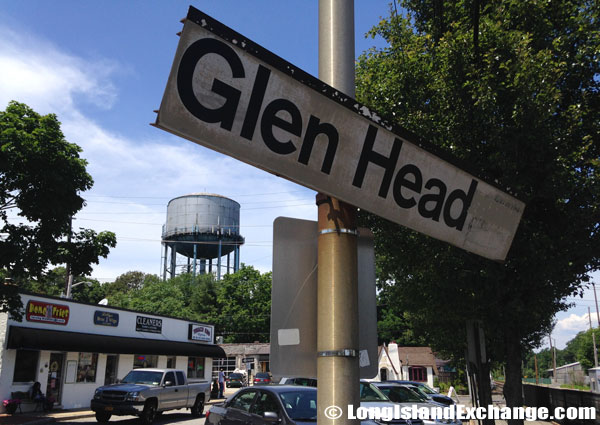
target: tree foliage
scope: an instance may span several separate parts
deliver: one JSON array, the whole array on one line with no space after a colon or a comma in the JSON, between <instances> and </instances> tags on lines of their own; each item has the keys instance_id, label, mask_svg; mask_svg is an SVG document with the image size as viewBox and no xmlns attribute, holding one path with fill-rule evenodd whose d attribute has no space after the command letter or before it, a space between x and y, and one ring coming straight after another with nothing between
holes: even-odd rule
<instances>
[{"instance_id":1,"label":"tree foliage","mask_svg":"<svg viewBox=\"0 0 600 425\"><path fill-rule=\"evenodd\" d=\"M84 201L79 193L92 188L93 180L86 170L86 161L80 157L81 147L66 141L55 114L40 115L23 103L11 101L5 111L0 111L0 219L2 227L0 231L0 266L14 282L36 279L40 282L49 265L69 263L75 274L88 274L91 270L91 264L98 263L99 257L106 257L110 249L116 245L115 235L110 232L97 233L88 229L81 229L73 233L71 242L66 241L70 231L70 218L83 207ZM9 311L17 316L20 303L16 294L17 287L3 284L0 288L0 311Z\"/></svg>"},{"instance_id":2,"label":"tree foliage","mask_svg":"<svg viewBox=\"0 0 600 425\"><path fill-rule=\"evenodd\" d=\"M220 310L220 329L225 338L225 342L268 342L270 330L271 296L272 277L270 272L262 274L250 266L243 265L237 273L227 275L218 283L217 298Z\"/></svg>"},{"instance_id":3,"label":"tree foliage","mask_svg":"<svg viewBox=\"0 0 600 425\"><path fill-rule=\"evenodd\" d=\"M599 165L600 151L600 77L600 24L598 4L590 1L434 1L407 0L404 4L407 16L392 15L372 30L371 35L381 35L388 43L388 47L363 54L357 66L357 97L363 102L458 158L466 168L492 182L500 182L526 203L524 215L506 261L498 265L368 214L362 218L375 231L378 260L380 284L403 310L410 313L412 326L435 348L463 355L465 319L483 319L491 356L507 363L507 402L519 404L520 367L522 350L535 346L551 327L554 314L567 307L564 297L582 292L589 273L599 267L600 253Z\"/></svg>"},{"instance_id":4,"label":"tree foliage","mask_svg":"<svg viewBox=\"0 0 600 425\"><path fill-rule=\"evenodd\" d=\"M221 281L216 281L212 275L205 274L194 277L190 274L183 274L162 282L158 277L137 272L128 272L122 275L113 283L104 285L109 305L151 313L214 324L216 335L223 335L226 342L269 342L271 293L271 273L262 274L250 266L243 265L238 272L224 275Z\"/></svg>"}]
</instances>

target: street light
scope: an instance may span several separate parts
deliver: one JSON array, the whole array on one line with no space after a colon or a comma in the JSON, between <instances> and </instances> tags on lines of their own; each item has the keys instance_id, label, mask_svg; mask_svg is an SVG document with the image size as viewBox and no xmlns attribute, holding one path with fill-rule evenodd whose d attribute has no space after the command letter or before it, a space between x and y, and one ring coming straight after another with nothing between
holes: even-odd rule
<instances>
[{"instance_id":1,"label":"street light","mask_svg":"<svg viewBox=\"0 0 600 425\"><path fill-rule=\"evenodd\" d=\"M92 282L86 281L81 281L74 284L72 284L72 276L70 276L69 283L67 289L67 291L66 298L69 299L71 298L71 289L75 287L82 284L86 284L88 286L92 286L93 284Z\"/></svg>"}]
</instances>

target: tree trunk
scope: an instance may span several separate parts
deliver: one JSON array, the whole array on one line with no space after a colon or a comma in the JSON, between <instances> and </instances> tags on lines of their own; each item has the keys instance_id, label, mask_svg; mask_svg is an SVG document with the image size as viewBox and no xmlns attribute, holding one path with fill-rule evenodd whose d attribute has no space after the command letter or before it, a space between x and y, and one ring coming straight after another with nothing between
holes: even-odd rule
<instances>
[{"instance_id":1,"label":"tree trunk","mask_svg":"<svg viewBox=\"0 0 600 425\"><path fill-rule=\"evenodd\" d=\"M523 407L522 386L522 374L521 367L522 357L520 341L518 332L508 332L505 335L506 359L506 372L504 389L503 391L507 407ZM508 421L509 425L523 425L523 420L512 419Z\"/></svg>"},{"instance_id":2,"label":"tree trunk","mask_svg":"<svg viewBox=\"0 0 600 425\"><path fill-rule=\"evenodd\" d=\"M479 367L480 372L478 374L478 391L479 405L482 407L486 407L493 404L492 401L490 374L489 363L480 363ZM483 424L488 425L492 425L496 422L494 420L486 418L483 422Z\"/></svg>"}]
</instances>

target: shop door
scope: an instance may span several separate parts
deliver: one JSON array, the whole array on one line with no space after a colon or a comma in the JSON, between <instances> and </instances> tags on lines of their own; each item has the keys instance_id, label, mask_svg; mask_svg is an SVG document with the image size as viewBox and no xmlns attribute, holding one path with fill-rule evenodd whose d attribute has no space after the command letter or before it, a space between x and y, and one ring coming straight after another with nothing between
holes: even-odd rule
<instances>
[{"instance_id":1,"label":"shop door","mask_svg":"<svg viewBox=\"0 0 600 425\"><path fill-rule=\"evenodd\" d=\"M108 385L116 383L117 379L117 375L118 355L107 355L106 364L104 383L104 385Z\"/></svg>"},{"instance_id":2,"label":"shop door","mask_svg":"<svg viewBox=\"0 0 600 425\"><path fill-rule=\"evenodd\" d=\"M61 404L62 382L62 375L64 359L64 353L51 353L50 358L48 372L48 376L46 392L46 397L50 398L51 396L54 400L56 406Z\"/></svg>"}]
</instances>

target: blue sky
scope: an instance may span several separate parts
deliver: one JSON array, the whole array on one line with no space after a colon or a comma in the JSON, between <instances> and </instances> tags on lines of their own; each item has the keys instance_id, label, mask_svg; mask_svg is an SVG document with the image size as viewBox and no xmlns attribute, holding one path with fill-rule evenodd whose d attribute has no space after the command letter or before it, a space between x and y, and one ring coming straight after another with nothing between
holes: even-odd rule
<instances>
[{"instance_id":1,"label":"blue sky","mask_svg":"<svg viewBox=\"0 0 600 425\"><path fill-rule=\"evenodd\" d=\"M74 226L115 231L119 246L95 268L93 276L101 281L111 281L120 274L132 270L159 274L161 260L161 226L165 223L167 202L174 197L196 192L211 192L230 197L241 204L241 232L247 239L241 250L241 261L266 272L272 268L272 222L278 215L316 220L315 192L271 175L150 126L155 119L172 63L183 18L189 3L313 75L317 76L318 0L231 0L209 1L105 0L96 2L77 0L21 0L3 3L0 13L0 109L13 99L26 103L40 113L57 113L67 139L81 146L96 185L83 195L88 205L75 217ZM357 0L356 5L356 55L373 46L384 46L382 39L365 39L364 34L389 12L389 0ZM587 325L587 305L593 306L593 294L588 291L577 307L559 315L555 338L559 347Z\"/></svg>"}]
</instances>

